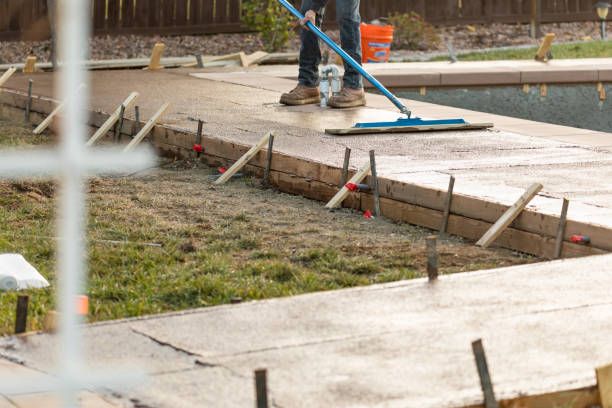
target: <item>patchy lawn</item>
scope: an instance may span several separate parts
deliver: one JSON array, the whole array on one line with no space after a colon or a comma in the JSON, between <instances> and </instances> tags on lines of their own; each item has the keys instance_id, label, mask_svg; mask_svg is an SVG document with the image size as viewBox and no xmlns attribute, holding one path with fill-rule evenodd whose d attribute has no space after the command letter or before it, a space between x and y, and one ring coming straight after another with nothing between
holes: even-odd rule
<instances>
[{"instance_id":1,"label":"patchy lawn","mask_svg":"<svg viewBox=\"0 0 612 408\"><path fill-rule=\"evenodd\" d=\"M429 230L385 220L366 220L360 214L347 210L329 212L318 202L259 188L259 181L249 178L234 180L222 187L213 186L211 178L214 170L195 162L167 163L160 168L125 178L96 178L89 183L89 271L90 321L96 321L222 304L233 301L259 299L408 279L424 276L426 264L424 237L431 234ZM0 253L22 253L51 283L51 289L31 292L30 329L40 329L46 311L54 309L53 290L55 286L55 245L54 216L57 192L53 182L33 180L19 183L0 182ZM507 250L478 248L456 237L440 241L441 273L454 273L538 261L533 258ZM13 145L39 141L19 125L0 120L0 143ZM10 333L13 327L16 294L1 294L0 299L0 333Z\"/></svg>"},{"instance_id":2,"label":"patchy lawn","mask_svg":"<svg viewBox=\"0 0 612 408\"><path fill-rule=\"evenodd\" d=\"M603 58L610 58L612 55L612 41L589 41L581 43L557 44L552 46L552 53L555 59ZM458 54L459 61L476 61L499 60L533 60L537 52L538 48L535 47L531 48L520 48L462 54ZM449 56L442 56L431 59L431 61L447 61Z\"/></svg>"}]
</instances>

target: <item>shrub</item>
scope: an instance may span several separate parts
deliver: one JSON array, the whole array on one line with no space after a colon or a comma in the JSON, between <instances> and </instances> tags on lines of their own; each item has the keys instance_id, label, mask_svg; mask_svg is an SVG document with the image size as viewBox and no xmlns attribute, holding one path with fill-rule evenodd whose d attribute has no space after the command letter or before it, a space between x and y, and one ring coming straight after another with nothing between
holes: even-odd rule
<instances>
[{"instance_id":1,"label":"shrub","mask_svg":"<svg viewBox=\"0 0 612 408\"><path fill-rule=\"evenodd\" d=\"M396 48L414 50L425 50L437 47L440 42L440 38L432 25L428 23L416 12L402 13L396 13L391 15L387 21L395 27L394 36L394 41L393 43Z\"/></svg>"},{"instance_id":2,"label":"shrub","mask_svg":"<svg viewBox=\"0 0 612 408\"><path fill-rule=\"evenodd\" d=\"M292 38L294 34L293 28L294 20L291 14L282 7L278 1L274 0L244 0L243 7L242 20L248 27L260 33L265 50L269 52L273 52L281 50Z\"/></svg>"}]
</instances>

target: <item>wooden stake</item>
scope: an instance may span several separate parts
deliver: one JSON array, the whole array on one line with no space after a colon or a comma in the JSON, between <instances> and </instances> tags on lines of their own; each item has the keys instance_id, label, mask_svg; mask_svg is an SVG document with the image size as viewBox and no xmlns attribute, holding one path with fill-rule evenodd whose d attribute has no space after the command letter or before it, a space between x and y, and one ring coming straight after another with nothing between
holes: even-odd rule
<instances>
[{"instance_id":1,"label":"wooden stake","mask_svg":"<svg viewBox=\"0 0 612 408\"><path fill-rule=\"evenodd\" d=\"M425 87L420 87L420 91L419 92L421 96L426 96L427 94L427 88Z\"/></svg>"},{"instance_id":2,"label":"wooden stake","mask_svg":"<svg viewBox=\"0 0 612 408\"><path fill-rule=\"evenodd\" d=\"M541 84L540 87L540 96L542 97L546 97L548 93L548 89L547 84Z\"/></svg>"},{"instance_id":3,"label":"wooden stake","mask_svg":"<svg viewBox=\"0 0 612 408\"><path fill-rule=\"evenodd\" d=\"M472 348L477 368L484 397L485 408L500 408L496 400L489 370L483 345L481 339L480 339L472 343Z\"/></svg>"},{"instance_id":4,"label":"wooden stake","mask_svg":"<svg viewBox=\"0 0 612 408\"><path fill-rule=\"evenodd\" d=\"M199 68L203 68L204 66L203 59L201 54L196 54L195 59L196 57L196 66Z\"/></svg>"},{"instance_id":5,"label":"wooden stake","mask_svg":"<svg viewBox=\"0 0 612 408\"><path fill-rule=\"evenodd\" d=\"M350 192L345 184L336 195L327 203L325 207L329 209L338 208L346 198ZM370 162L369 162L361 168L346 184L351 183L355 184L359 184L369 175L371 170L370 166Z\"/></svg>"},{"instance_id":6,"label":"wooden stake","mask_svg":"<svg viewBox=\"0 0 612 408\"><path fill-rule=\"evenodd\" d=\"M375 155L375 151L371 149L369 153L370 157L371 181L371 188L373 193L374 203L374 213L375 217L381 217L380 198L379 185L377 175Z\"/></svg>"},{"instance_id":7,"label":"wooden stake","mask_svg":"<svg viewBox=\"0 0 612 408\"><path fill-rule=\"evenodd\" d=\"M597 382L600 400L601 408L612 408L612 364L596 369Z\"/></svg>"},{"instance_id":8,"label":"wooden stake","mask_svg":"<svg viewBox=\"0 0 612 408\"><path fill-rule=\"evenodd\" d=\"M163 53L165 48L165 44L159 42L154 45L151 56L149 66L145 69L152 70L156 70L164 68L161 64L161 57Z\"/></svg>"},{"instance_id":9,"label":"wooden stake","mask_svg":"<svg viewBox=\"0 0 612 408\"><path fill-rule=\"evenodd\" d=\"M16 71L16 68L12 67L5 71L4 73L1 77L0 75L0 86L1 88Z\"/></svg>"},{"instance_id":10,"label":"wooden stake","mask_svg":"<svg viewBox=\"0 0 612 408\"><path fill-rule=\"evenodd\" d=\"M29 78L28 83L28 92L26 104L25 109L25 122L28 123L30 122L30 118L32 103L32 96L33 80Z\"/></svg>"},{"instance_id":11,"label":"wooden stake","mask_svg":"<svg viewBox=\"0 0 612 408\"><path fill-rule=\"evenodd\" d=\"M140 131L124 149L123 151L126 152L130 151L140 143L148 134L154 126L159 119L167 109L169 107L169 103L165 103L147 122L144 126Z\"/></svg>"},{"instance_id":12,"label":"wooden stake","mask_svg":"<svg viewBox=\"0 0 612 408\"><path fill-rule=\"evenodd\" d=\"M444 209L442 223L440 229L440 234L446 234L451 210L453 193L455 181L455 177L451 175L448 188L444 204Z\"/></svg>"},{"instance_id":13,"label":"wooden stake","mask_svg":"<svg viewBox=\"0 0 612 408\"><path fill-rule=\"evenodd\" d=\"M29 297L20 295L17 299L16 317L15 324L15 334L25 333L27 329L27 323L28 309Z\"/></svg>"},{"instance_id":14,"label":"wooden stake","mask_svg":"<svg viewBox=\"0 0 612 408\"><path fill-rule=\"evenodd\" d=\"M23 73L33 73L36 71L36 67L37 57L35 56L27 56L26 61L23 69Z\"/></svg>"},{"instance_id":15,"label":"wooden stake","mask_svg":"<svg viewBox=\"0 0 612 408\"><path fill-rule=\"evenodd\" d=\"M268 145L266 165L264 172L264 177L262 183L265 187L270 185L270 175L273 155L273 151L274 135L272 134L271 133L268 141Z\"/></svg>"},{"instance_id":16,"label":"wooden stake","mask_svg":"<svg viewBox=\"0 0 612 408\"><path fill-rule=\"evenodd\" d=\"M523 87L523 91L525 94L529 94L530 92L530 85L528 84L524 84Z\"/></svg>"},{"instance_id":17,"label":"wooden stake","mask_svg":"<svg viewBox=\"0 0 612 408\"><path fill-rule=\"evenodd\" d=\"M43 325L44 329L45 332L52 333L56 332L58 326L59 316L58 312L51 310L53 311L48 311L45 316Z\"/></svg>"},{"instance_id":18,"label":"wooden stake","mask_svg":"<svg viewBox=\"0 0 612 408\"><path fill-rule=\"evenodd\" d=\"M248 151L224 173L213 183L219 185L223 184L227 181L236 173L248 163L269 141L272 133L267 133L261 140Z\"/></svg>"},{"instance_id":19,"label":"wooden stake","mask_svg":"<svg viewBox=\"0 0 612 408\"><path fill-rule=\"evenodd\" d=\"M601 102L602 102L606 101L607 97L606 90L604 86L602 86L599 92L599 98Z\"/></svg>"},{"instance_id":20,"label":"wooden stake","mask_svg":"<svg viewBox=\"0 0 612 408\"><path fill-rule=\"evenodd\" d=\"M556 237L555 250L554 254L553 259L557 259L561 258L563 245L563 242L566 229L568 208L569 208L569 200L564 197L563 201L561 213Z\"/></svg>"},{"instance_id":21,"label":"wooden stake","mask_svg":"<svg viewBox=\"0 0 612 408\"><path fill-rule=\"evenodd\" d=\"M268 408L268 401L267 378L267 370L264 369L255 370L254 376L255 378L256 404L256 408Z\"/></svg>"},{"instance_id":22,"label":"wooden stake","mask_svg":"<svg viewBox=\"0 0 612 408\"><path fill-rule=\"evenodd\" d=\"M514 221L533 198L542 190L543 184L535 183L526 190L526 191L513 206L508 209L502 216L483 236L477 243L476 245L486 248L497 239L510 224Z\"/></svg>"},{"instance_id":23,"label":"wooden stake","mask_svg":"<svg viewBox=\"0 0 612 408\"><path fill-rule=\"evenodd\" d=\"M432 282L438 279L438 264L437 241L437 236L428 236L426 239L427 263L427 272L429 281Z\"/></svg>"},{"instance_id":24,"label":"wooden stake","mask_svg":"<svg viewBox=\"0 0 612 408\"><path fill-rule=\"evenodd\" d=\"M346 184L348 179L348 174L350 162L351 150L350 148L346 147L345 150L343 166L341 181L339 185L339 189L340 188Z\"/></svg>"},{"instance_id":25,"label":"wooden stake","mask_svg":"<svg viewBox=\"0 0 612 408\"><path fill-rule=\"evenodd\" d=\"M123 102L109 117L99 129L95 133L89 140L86 144L86 146L91 146L99 139L103 136L108 133L115 123L121 119L124 115L124 111L130 107L135 101L139 95L137 92L132 92ZM115 133L115 139L117 136Z\"/></svg>"},{"instance_id":26,"label":"wooden stake","mask_svg":"<svg viewBox=\"0 0 612 408\"><path fill-rule=\"evenodd\" d=\"M552 44L556 36L554 33L548 33L544 38L537 53L535 57L536 60L542 62L546 62L550 59L551 55L551 50Z\"/></svg>"},{"instance_id":27,"label":"wooden stake","mask_svg":"<svg viewBox=\"0 0 612 408\"><path fill-rule=\"evenodd\" d=\"M34 134L40 134L50 125L54 118L63 108L66 102L67 101L61 101L57 106L33 131ZM79 92L86 86L82 83L78 88L75 93Z\"/></svg>"}]
</instances>

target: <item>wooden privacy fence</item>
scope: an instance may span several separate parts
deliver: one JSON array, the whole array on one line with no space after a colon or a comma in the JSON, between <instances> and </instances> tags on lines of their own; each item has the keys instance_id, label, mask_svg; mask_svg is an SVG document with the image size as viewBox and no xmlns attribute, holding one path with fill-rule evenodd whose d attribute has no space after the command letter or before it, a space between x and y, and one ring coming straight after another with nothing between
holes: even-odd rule
<instances>
[{"instance_id":1,"label":"wooden privacy fence","mask_svg":"<svg viewBox=\"0 0 612 408\"><path fill-rule=\"evenodd\" d=\"M241 0L82 0L92 2L92 18L94 35L143 34L156 35L222 33L248 31L241 23ZM526 22L530 20L532 0L361 0L362 18L367 21L393 13L415 11L433 24L474 24L488 22ZM0 0L0 40L25 39L30 41L49 38L49 25L47 15L47 0ZM594 5L598 0L538 0L541 4L541 22L581 21L596 20ZM335 0L330 0L326 20L331 25L335 20ZM293 2L299 5L299 0Z\"/></svg>"}]
</instances>

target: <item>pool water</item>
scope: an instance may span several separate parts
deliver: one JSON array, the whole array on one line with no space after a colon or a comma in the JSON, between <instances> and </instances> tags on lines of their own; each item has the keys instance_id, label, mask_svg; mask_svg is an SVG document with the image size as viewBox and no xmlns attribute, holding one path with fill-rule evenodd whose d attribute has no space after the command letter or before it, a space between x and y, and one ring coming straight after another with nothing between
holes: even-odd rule
<instances>
[{"instance_id":1,"label":"pool water","mask_svg":"<svg viewBox=\"0 0 612 408\"><path fill-rule=\"evenodd\" d=\"M573 84L568 85L548 85L546 96L541 96L541 88L537 86L531 86L527 89L516 86L450 88L427 88L425 96L417 89L398 89L392 90L396 95L403 98L495 114L548 123L568 126L612 133L612 100L608 99L602 101L596 84ZM612 98L612 86L605 86L608 96Z\"/></svg>"}]
</instances>

